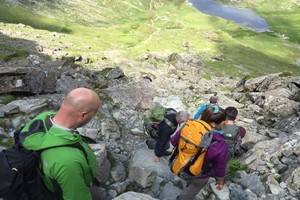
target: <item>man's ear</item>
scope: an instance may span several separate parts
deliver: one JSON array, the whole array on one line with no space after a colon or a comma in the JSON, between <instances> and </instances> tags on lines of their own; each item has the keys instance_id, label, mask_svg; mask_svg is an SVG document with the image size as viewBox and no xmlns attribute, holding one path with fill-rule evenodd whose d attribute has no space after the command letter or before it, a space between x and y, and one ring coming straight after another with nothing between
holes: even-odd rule
<instances>
[{"instance_id":1,"label":"man's ear","mask_svg":"<svg viewBox=\"0 0 300 200\"><path fill-rule=\"evenodd\" d=\"M80 118L83 119L84 119L84 118L87 113L83 111L81 112L80 113Z\"/></svg>"},{"instance_id":2,"label":"man's ear","mask_svg":"<svg viewBox=\"0 0 300 200\"><path fill-rule=\"evenodd\" d=\"M239 116L237 116L234 121L235 122L237 122L239 120Z\"/></svg>"}]
</instances>

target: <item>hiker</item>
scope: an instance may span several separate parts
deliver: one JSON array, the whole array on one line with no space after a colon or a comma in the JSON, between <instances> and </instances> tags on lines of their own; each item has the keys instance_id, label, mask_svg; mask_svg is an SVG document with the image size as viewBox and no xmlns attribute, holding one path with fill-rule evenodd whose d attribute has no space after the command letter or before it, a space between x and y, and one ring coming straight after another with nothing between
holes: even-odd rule
<instances>
[{"instance_id":1,"label":"hiker","mask_svg":"<svg viewBox=\"0 0 300 200\"><path fill-rule=\"evenodd\" d=\"M105 200L112 199L103 192L99 188L92 184L97 172L97 163L95 155L84 139L75 129L81 127L88 123L97 112L101 105L101 102L97 94L91 90L86 88L78 88L69 92L65 97L58 112L45 112L39 115L29 122L22 130L20 134L34 128L43 128L47 132L33 134L25 138L23 145L27 150L36 150L48 148L41 153L41 170L44 183L49 191L44 193L38 200L59 199L70 200L85 199L83 200L103 199ZM79 143L82 149L62 145L72 144ZM60 147L50 148L54 146L62 146ZM35 124L40 125L35 127Z\"/></svg>"},{"instance_id":2,"label":"hiker","mask_svg":"<svg viewBox=\"0 0 300 200\"><path fill-rule=\"evenodd\" d=\"M201 117L201 115L205 109L211 106L217 105L218 101L218 96L217 98L216 94L212 96L211 96L209 100L209 103L207 104L202 105L198 110L194 116L194 119L200 119Z\"/></svg>"},{"instance_id":3,"label":"hiker","mask_svg":"<svg viewBox=\"0 0 300 200\"><path fill-rule=\"evenodd\" d=\"M177 198L177 200L192 200L197 194L207 183L210 177L215 177L216 182L215 186L218 191L222 190L224 186L224 179L226 172L227 159L228 151L228 147L222 136L219 132L222 125L226 119L226 114L225 110L217 106L213 106L206 109L201 116L201 120L209 124L212 128L213 139L206 153L201 173L194 178L186 180L187 182L187 187L183 191ZM172 145L176 147L178 143L180 136L180 130L175 135L171 137L170 141Z\"/></svg>"},{"instance_id":4,"label":"hiker","mask_svg":"<svg viewBox=\"0 0 300 200\"><path fill-rule=\"evenodd\" d=\"M229 151L229 155L228 159L230 160L231 158L240 156L241 154L240 149L240 145L242 141L242 138L245 136L246 132L245 128L244 128L241 126L237 126L236 123L238 120L238 110L234 107L227 107L225 110L227 114L227 119L225 124L223 124L221 128L224 133L223 136L225 141L227 142Z\"/></svg>"},{"instance_id":5,"label":"hiker","mask_svg":"<svg viewBox=\"0 0 300 200\"><path fill-rule=\"evenodd\" d=\"M178 125L188 120L189 119L189 115L186 111L182 111L176 112L176 110L172 108L167 108L166 110L166 114L162 122L159 123L156 128L157 128L158 132L158 137L159 138L146 140L146 143L149 149L154 149L155 156L154 160L155 162L159 162L160 161L160 157L164 155L170 155L172 152L168 150L170 146L169 139L170 141L170 136L175 132ZM170 114L167 113L169 112Z\"/></svg>"}]
</instances>

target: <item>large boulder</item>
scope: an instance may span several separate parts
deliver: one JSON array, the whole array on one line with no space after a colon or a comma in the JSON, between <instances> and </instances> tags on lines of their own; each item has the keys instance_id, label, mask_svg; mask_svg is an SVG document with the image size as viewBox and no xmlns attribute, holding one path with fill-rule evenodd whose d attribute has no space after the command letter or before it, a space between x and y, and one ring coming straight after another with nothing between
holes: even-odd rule
<instances>
[{"instance_id":1,"label":"large boulder","mask_svg":"<svg viewBox=\"0 0 300 200\"><path fill-rule=\"evenodd\" d=\"M58 75L54 72L41 70L40 68L34 67L2 67L0 73L0 94L7 93L26 93L37 94L52 93L56 92L56 80Z\"/></svg>"},{"instance_id":2,"label":"large boulder","mask_svg":"<svg viewBox=\"0 0 300 200\"><path fill-rule=\"evenodd\" d=\"M159 200L154 198L153 198L150 196L146 194L133 192L127 192L123 194L119 196L118 196L112 200Z\"/></svg>"}]
</instances>

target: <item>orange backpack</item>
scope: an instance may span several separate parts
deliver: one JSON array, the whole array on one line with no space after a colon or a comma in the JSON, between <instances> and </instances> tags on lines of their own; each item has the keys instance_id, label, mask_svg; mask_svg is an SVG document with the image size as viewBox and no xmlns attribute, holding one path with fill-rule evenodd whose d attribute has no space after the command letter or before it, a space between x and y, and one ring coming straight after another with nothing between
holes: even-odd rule
<instances>
[{"instance_id":1,"label":"orange backpack","mask_svg":"<svg viewBox=\"0 0 300 200\"><path fill-rule=\"evenodd\" d=\"M207 149L211 143L213 135L211 131L211 126L205 122L201 120L188 120L184 126L181 130L179 141L177 146L173 152L169 160L169 164L171 171L180 177L184 179L190 179L200 174L202 169L202 167Z\"/></svg>"}]
</instances>

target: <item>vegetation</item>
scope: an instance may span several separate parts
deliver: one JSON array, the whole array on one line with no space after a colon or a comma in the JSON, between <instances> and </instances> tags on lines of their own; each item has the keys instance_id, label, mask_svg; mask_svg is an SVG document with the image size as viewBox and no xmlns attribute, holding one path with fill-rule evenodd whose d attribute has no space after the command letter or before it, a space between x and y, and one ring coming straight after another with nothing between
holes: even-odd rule
<instances>
[{"instance_id":1,"label":"vegetation","mask_svg":"<svg viewBox=\"0 0 300 200\"><path fill-rule=\"evenodd\" d=\"M237 170L238 171L243 171L250 172L250 169L247 168L247 166L241 163L237 160L235 159L231 159L227 165L227 170L226 175L228 176L229 180L231 180L235 178Z\"/></svg>"},{"instance_id":2,"label":"vegetation","mask_svg":"<svg viewBox=\"0 0 300 200\"><path fill-rule=\"evenodd\" d=\"M0 119L0 125L1 127L5 126L5 120L1 118Z\"/></svg>"},{"instance_id":3,"label":"vegetation","mask_svg":"<svg viewBox=\"0 0 300 200\"><path fill-rule=\"evenodd\" d=\"M242 1L219 0L215 0L226 4L243 8L248 8L252 9L256 12L261 16L264 17L271 27L272 31L273 32L267 33L271 35L274 34L287 39L292 42L299 44L300 42L300 34L299 36L300 28L300 0L283 0L279 1L271 0L256 0L248 1L250 0Z\"/></svg>"},{"instance_id":4,"label":"vegetation","mask_svg":"<svg viewBox=\"0 0 300 200\"><path fill-rule=\"evenodd\" d=\"M107 151L107 158L110 162L112 167L115 167L117 163L116 160L116 159L113 155L108 149Z\"/></svg>"},{"instance_id":5,"label":"vegetation","mask_svg":"<svg viewBox=\"0 0 300 200\"><path fill-rule=\"evenodd\" d=\"M13 95L7 94L5 95L3 95L0 99L0 104L7 104L12 101L16 99L15 98Z\"/></svg>"},{"instance_id":6,"label":"vegetation","mask_svg":"<svg viewBox=\"0 0 300 200\"><path fill-rule=\"evenodd\" d=\"M142 191L141 187L138 183L134 181L135 182L130 182L127 186L125 191L127 192L128 191L133 191L137 192Z\"/></svg>"},{"instance_id":7,"label":"vegetation","mask_svg":"<svg viewBox=\"0 0 300 200\"><path fill-rule=\"evenodd\" d=\"M11 138L6 138L2 136L0 136L0 146L5 148L9 148L13 146L13 139Z\"/></svg>"},{"instance_id":8,"label":"vegetation","mask_svg":"<svg viewBox=\"0 0 300 200\"><path fill-rule=\"evenodd\" d=\"M251 77L284 71L288 71L295 75L300 75L299 67L295 65L296 59L300 57L299 49L300 15L298 1L279 1L273 0L239 1L237 6L251 8L267 20L271 27L270 31L263 33L254 32L241 27L229 21L213 16L209 16L198 11L183 0L170 1L132 0L120 1L114 0L94 1L90 0L84 1L80 0L68 1L50 1L42 0L37 3L33 1L19 1L18 5L13 6L3 0L0 0L0 21L5 22L1 25L0 42L5 44L0 46L0 52L6 52L0 56L1 60L10 60L16 57L27 56L28 52L33 53L34 49L29 49L25 46L15 47L9 41L26 39L38 46L37 38L45 44L73 56L85 55L89 58L91 63L107 62L112 63L116 62L123 57L134 59L150 52L175 53L195 53L200 55L206 67L212 71L214 75L221 75L241 76L250 75ZM8 30L15 29L15 24L21 23L27 25L21 29L26 33L17 38L14 34L10 34ZM57 32L61 37L50 38L49 33ZM158 68L165 67L159 62L152 66Z\"/></svg>"}]
</instances>

